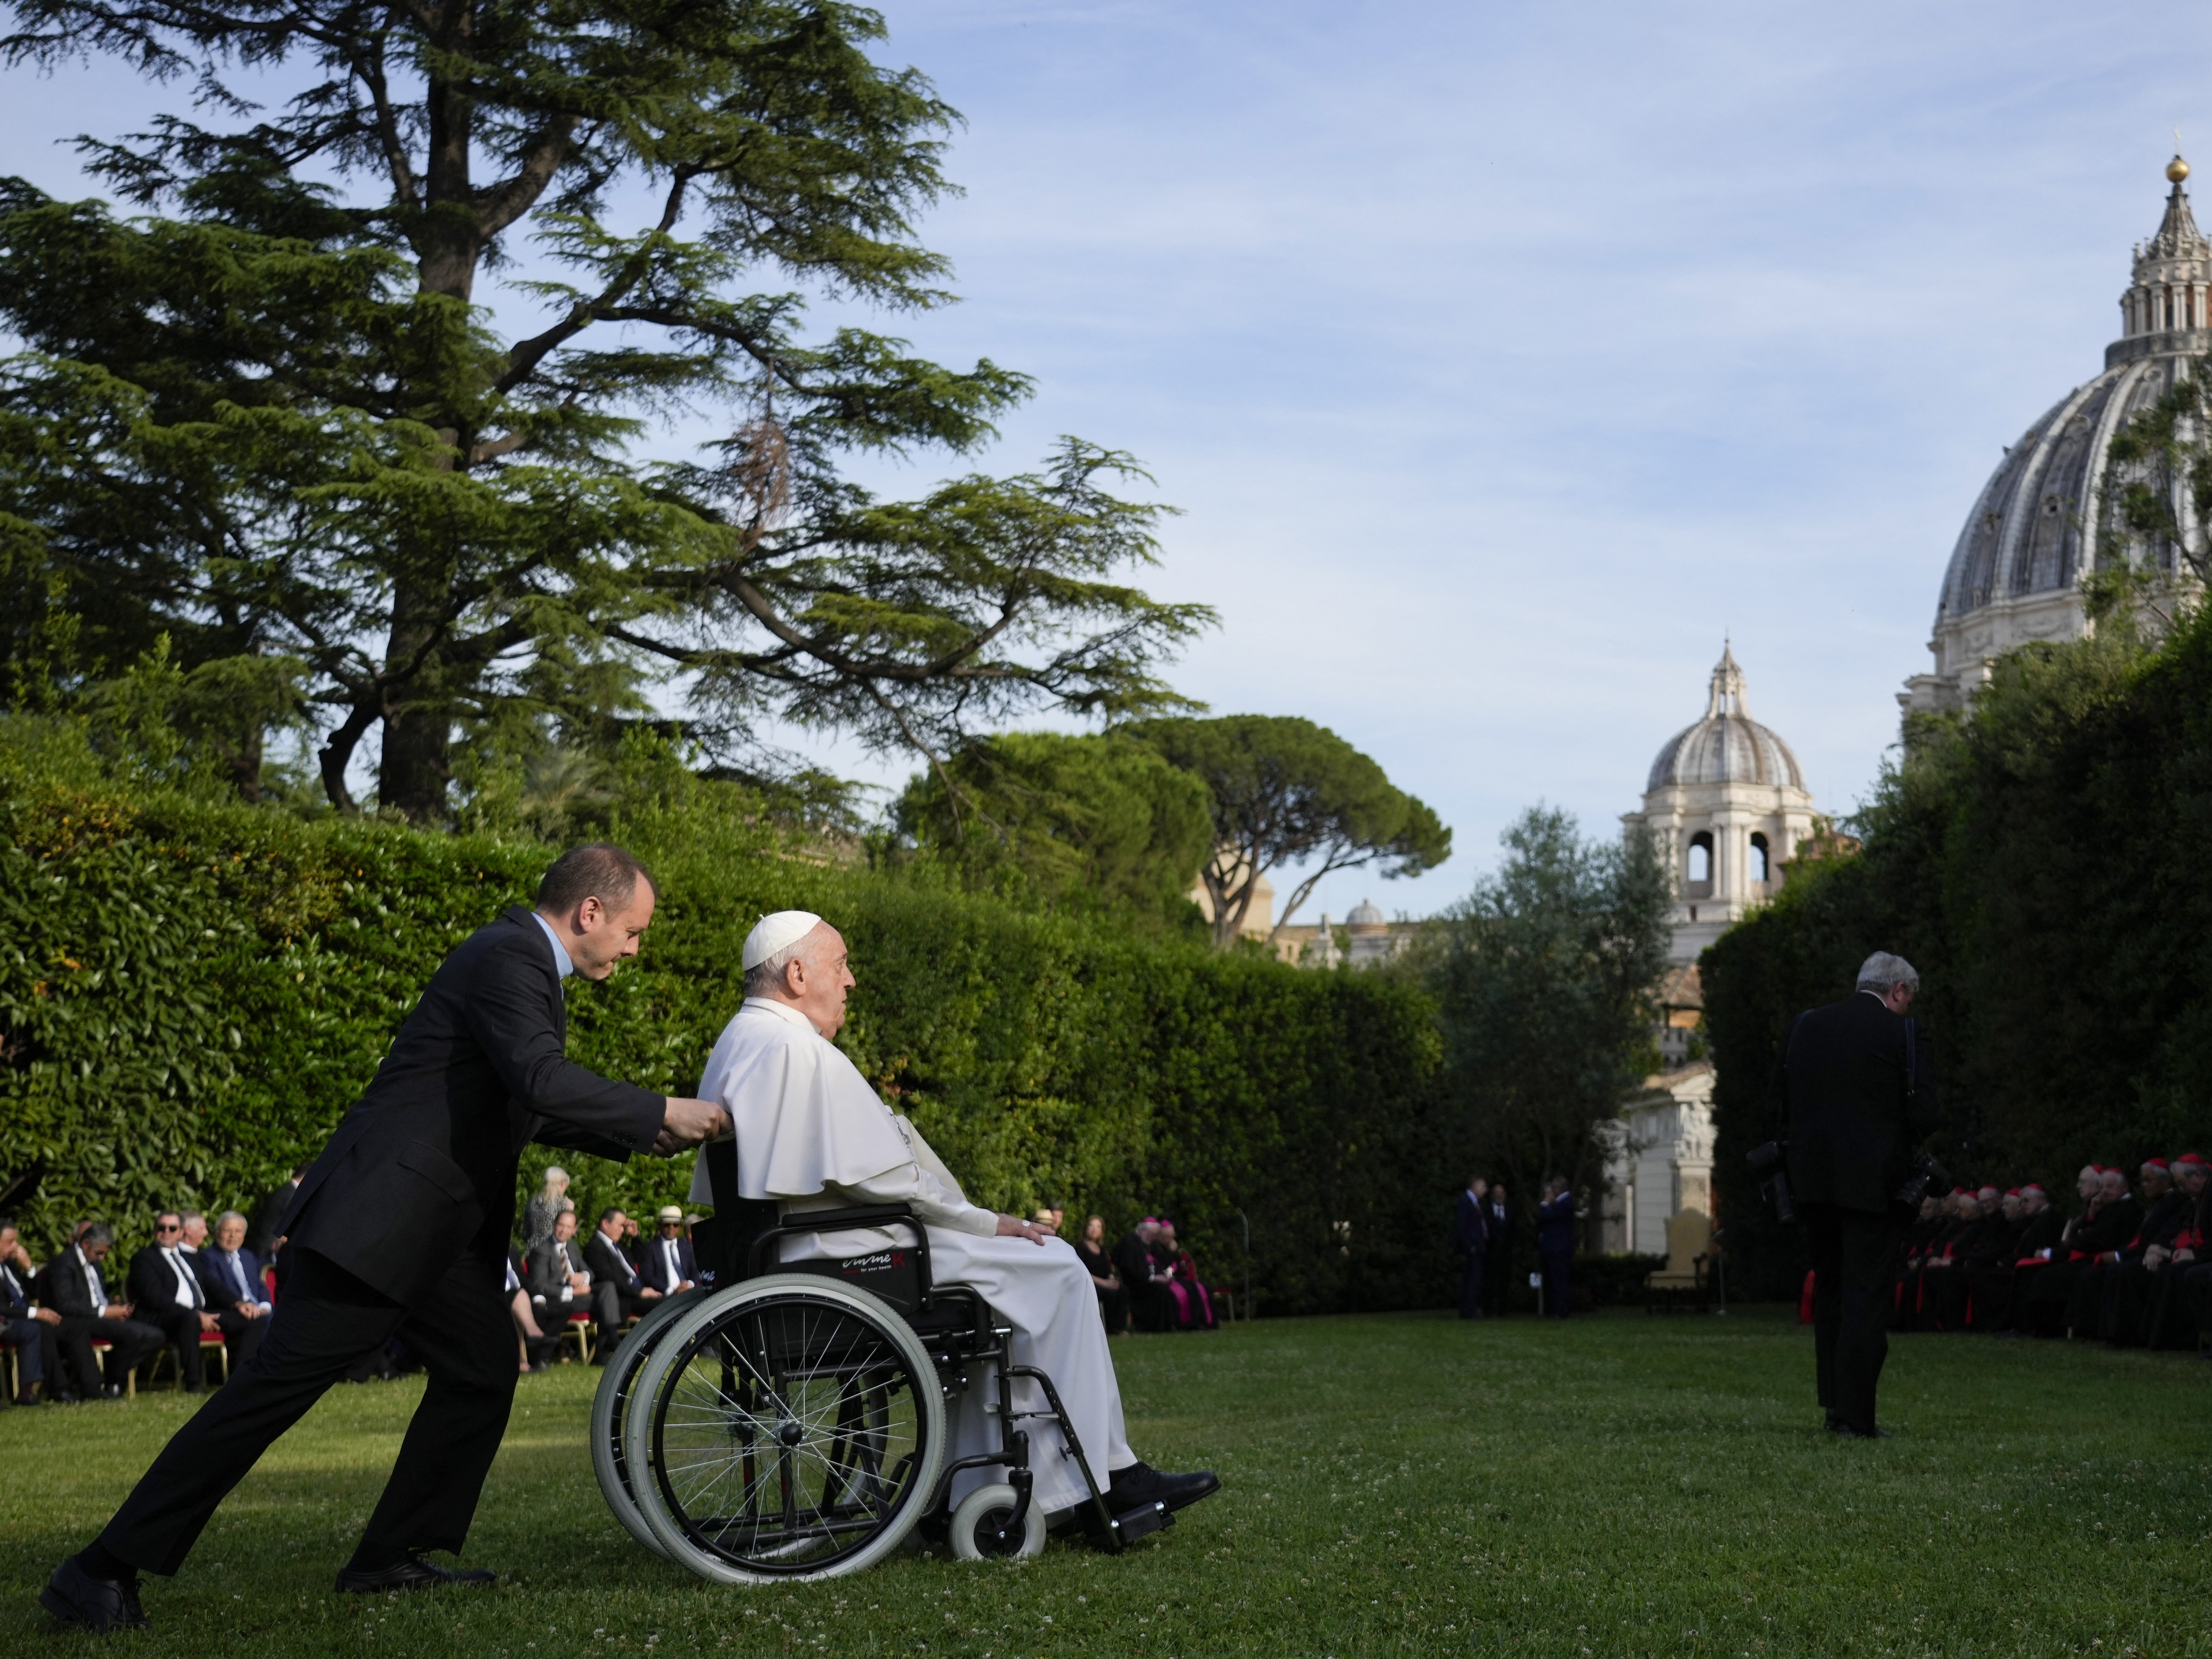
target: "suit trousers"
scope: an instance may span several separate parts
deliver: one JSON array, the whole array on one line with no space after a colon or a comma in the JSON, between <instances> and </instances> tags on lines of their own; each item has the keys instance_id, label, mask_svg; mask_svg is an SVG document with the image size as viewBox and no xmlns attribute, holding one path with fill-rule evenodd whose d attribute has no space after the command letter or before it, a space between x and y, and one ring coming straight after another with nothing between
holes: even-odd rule
<instances>
[{"instance_id":1,"label":"suit trousers","mask_svg":"<svg viewBox=\"0 0 2212 1659\"><path fill-rule=\"evenodd\" d=\"M43 1382L57 1389L60 1386L58 1359L53 1326L34 1318L0 1317L0 1336L16 1349L19 1392L27 1392Z\"/></svg>"},{"instance_id":2,"label":"suit trousers","mask_svg":"<svg viewBox=\"0 0 2212 1659\"><path fill-rule=\"evenodd\" d=\"M1876 1428L1875 1393L1888 1348L1887 1333L1897 1256L1911 1213L1895 1205L1883 1212L1860 1212L1823 1202L1800 1202L1799 1212L1807 1224L1815 1276L1814 1316L1817 1386L1820 1401L1832 1419L1866 1434Z\"/></svg>"},{"instance_id":3,"label":"suit trousers","mask_svg":"<svg viewBox=\"0 0 2212 1659\"><path fill-rule=\"evenodd\" d=\"M149 1309L143 1304L133 1317L160 1330L167 1346L174 1349L178 1360L179 1379L185 1389L198 1389L204 1382L203 1358L200 1346L202 1330L198 1310L172 1304L167 1307Z\"/></svg>"},{"instance_id":4,"label":"suit trousers","mask_svg":"<svg viewBox=\"0 0 2212 1659\"><path fill-rule=\"evenodd\" d=\"M112 1320L87 1316L65 1316L55 1329L56 1342L76 1392L87 1398L96 1398L103 1383L120 1388L128 1374L159 1351L165 1342L161 1330L134 1320ZM97 1340L111 1344L103 1371L91 1344Z\"/></svg>"},{"instance_id":5,"label":"suit trousers","mask_svg":"<svg viewBox=\"0 0 2212 1659\"><path fill-rule=\"evenodd\" d=\"M423 1362L429 1377L386 1488L363 1532L363 1546L377 1553L460 1549L507 1420L518 1372L500 1255L464 1254L426 1292L403 1307L313 1251L295 1249L268 1329L253 1357L171 1440L100 1536L107 1551L141 1569L168 1576L177 1571L216 1508L271 1444L365 1356L399 1336Z\"/></svg>"},{"instance_id":6,"label":"suit trousers","mask_svg":"<svg viewBox=\"0 0 2212 1659\"><path fill-rule=\"evenodd\" d=\"M611 1354L621 1339L622 1327L628 1319L648 1310L658 1303L647 1303L640 1293L641 1288L603 1279L595 1284L592 1291L592 1310L597 1327L597 1340L605 1353Z\"/></svg>"},{"instance_id":7,"label":"suit trousers","mask_svg":"<svg viewBox=\"0 0 2212 1659\"><path fill-rule=\"evenodd\" d=\"M1494 1238L1486 1245L1482 1259L1482 1310L1486 1316L1495 1318L1504 1317L1508 1304L1510 1250L1503 1238Z\"/></svg>"},{"instance_id":8,"label":"suit trousers","mask_svg":"<svg viewBox=\"0 0 2212 1659\"><path fill-rule=\"evenodd\" d=\"M1564 1319L1569 1316L1571 1298L1570 1282L1571 1251L1541 1250L1540 1255L1542 1285L1543 1312L1547 1318Z\"/></svg>"},{"instance_id":9,"label":"suit trousers","mask_svg":"<svg viewBox=\"0 0 2212 1659\"><path fill-rule=\"evenodd\" d=\"M1464 1266L1458 1316L1463 1319L1474 1319L1482 1313L1482 1296L1485 1282L1485 1259L1483 1251L1467 1252L1463 1257Z\"/></svg>"}]
</instances>

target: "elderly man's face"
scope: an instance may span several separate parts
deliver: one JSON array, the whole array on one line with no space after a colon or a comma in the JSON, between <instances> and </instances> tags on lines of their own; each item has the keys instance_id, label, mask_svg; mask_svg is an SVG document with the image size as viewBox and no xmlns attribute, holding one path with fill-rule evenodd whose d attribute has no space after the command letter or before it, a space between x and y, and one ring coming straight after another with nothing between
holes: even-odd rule
<instances>
[{"instance_id":1,"label":"elderly man's face","mask_svg":"<svg viewBox=\"0 0 2212 1659\"><path fill-rule=\"evenodd\" d=\"M825 921L817 923L801 942L797 959L784 969L785 1000L799 1010L825 1038L834 1038L846 1020L848 993L857 982L849 969L848 946L838 931Z\"/></svg>"},{"instance_id":2,"label":"elderly man's face","mask_svg":"<svg viewBox=\"0 0 2212 1659\"><path fill-rule=\"evenodd\" d=\"M659 1224L659 1232L662 1237L671 1239L678 1237L681 1231L681 1222L677 1220L663 1220Z\"/></svg>"},{"instance_id":3,"label":"elderly man's face","mask_svg":"<svg viewBox=\"0 0 2212 1659\"><path fill-rule=\"evenodd\" d=\"M2207 1166L2196 1163L2185 1163L2180 1166L2179 1178L2184 1191L2192 1198L2199 1195L2207 1183Z\"/></svg>"},{"instance_id":4,"label":"elderly man's face","mask_svg":"<svg viewBox=\"0 0 2212 1659\"><path fill-rule=\"evenodd\" d=\"M2117 1201L2125 1195L2127 1188L2124 1176L2118 1170L2111 1170L2105 1173L2101 1178L2100 1194L2107 1203Z\"/></svg>"},{"instance_id":5,"label":"elderly man's face","mask_svg":"<svg viewBox=\"0 0 2212 1659\"><path fill-rule=\"evenodd\" d=\"M1942 1203L1933 1194L1923 1197L1920 1207L1920 1218L1923 1221L1930 1220L1942 1212Z\"/></svg>"},{"instance_id":6,"label":"elderly man's face","mask_svg":"<svg viewBox=\"0 0 2212 1659\"><path fill-rule=\"evenodd\" d=\"M2169 1172L2165 1169L2145 1165L2140 1172L2140 1182L2145 1198L2154 1201L2170 1189L2172 1182Z\"/></svg>"},{"instance_id":7,"label":"elderly man's face","mask_svg":"<svg viewBox=\"0 0 2212 1659\"><path fill-rule=\"evenodd\" d=\"M2102 1176L2094 1166L2084 1166L2077 1176L2077 1192L2084 1202L2095 1198L2101 1189Z\"/></svg>"},{"instance_id":8,"label":"elderly man's face","mask_svg":"<svg viewBox=\"0 0 2212 1659\"><path fill-rule=\"evenodd\" d=\"M234 1216L222 1221L216 1231L216 1240L218 1248L227 1252L235 1252L243 1243L246 1230L245 1221Z\"/></svg>"},{"instance_id":9,"label":"elderly man's face","mask_svg":"<svg viewBox=\"0 0 2212 1659\"><path fill-rule=\"evenodd\" d=\"M2048 1206L2048 1196L2039 1188L2023 1191L2020 1200L2023 1212L2027 1216L2031 1218L2042 1212Z\"/></svg>"},{"instance_id":10,"label":"elderly man's face","mask_svg":"<svg viewBox=\"0 0 2212 1659\"><path fill-rule=\"evenodd\" d=\"M80 1247L87 1261L94 1263L103 1261L110 1252L112 1241L86 1239Z\"/></svg>"}]
</instances>

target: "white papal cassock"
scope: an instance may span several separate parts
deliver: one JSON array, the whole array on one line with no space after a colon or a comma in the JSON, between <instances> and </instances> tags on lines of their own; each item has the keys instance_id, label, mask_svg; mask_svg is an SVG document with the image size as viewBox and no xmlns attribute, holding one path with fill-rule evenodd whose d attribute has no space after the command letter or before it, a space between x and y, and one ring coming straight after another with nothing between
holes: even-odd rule
<instances>
[{"instance_id":1,"label":"white papal cassock","mask_svg":"<svg viewBox=\"0 0 2212 1659\"><path fill-rule=\"evenodd\" d=\"M1111 1473L1133 1464L1115 1376L1091 1277L1068 1243L995 1236L996 1213L973 1206L918 1131L882 1102L849 1060L796 1009L769 999L746 999L719 1038L701 1081L700 1095L731 1113L742 1197L777 1201L785 1214L860 1203L905 1203L926 1225L933 1280L972 1285L1012 1329L1012 1362L1037 1367L1052 1378L1102 1489ZM1036 1504L1048 1515L1083 1501L1088 1493L1054 1420L1029 1419ZM995 1384L979 1374L953 1402L953 1457L996 1450ZM851 1230L784 1241L784 1260L857 1255L910 1242L893 1229ZM1046 1403L1035 1382L1018 1378L1013 1398L1018 1411L1042 1409ZM953 1501L994 1477L994 1471L964 1471L954 1482ZM712 1202L703 1159L694 1175L692 1200Z\"/></svg>"}]
</instances>

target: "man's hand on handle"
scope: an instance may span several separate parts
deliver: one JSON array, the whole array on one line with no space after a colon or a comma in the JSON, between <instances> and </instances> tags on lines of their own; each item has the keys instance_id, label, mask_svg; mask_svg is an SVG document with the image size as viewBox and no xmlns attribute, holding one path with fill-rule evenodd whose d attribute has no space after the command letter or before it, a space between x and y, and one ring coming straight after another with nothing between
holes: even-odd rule
<instances>
[{"instance_id":1,"label":"man's hand on handle","mask_svg":"<svg viewBox=\"0 0 2212 1659\"><path fill-rule=\"evenodd\" d=\"M667 1097L663 1124L654 1150L665 1156L731 1133L730 1115L720 1106L701 1099Z\"/></svg>"}]
</instances>

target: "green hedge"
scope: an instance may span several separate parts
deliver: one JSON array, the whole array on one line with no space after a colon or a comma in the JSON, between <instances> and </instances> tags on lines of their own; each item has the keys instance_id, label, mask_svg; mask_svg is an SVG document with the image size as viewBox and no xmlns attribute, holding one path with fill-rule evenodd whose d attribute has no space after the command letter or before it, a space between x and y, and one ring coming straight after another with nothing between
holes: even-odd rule
<instances>
[{"instance_id":1,"label":"green hedge","mask_svg":"<svg viewBox=\"0 0 2212 1659\"><path fill-rule=\"evenodd\" d=\"M1434 1304L1453 1293L1447 1235L1455 1182L1438 1161L1437 1047L1430 1008L1418 990L1369 975L1300 973L1261 959L1127 938L1100 923L1027 914L902 876L835 867L745 818L738 793L707 787L623 819L616 832L657 871L665 898L641 957L605 985L571 990L572 1054L587 1065L670 1093L688 1091L738 997L740 941L762 909L812 908L846 929L860 982L842 1044L866 1075L915 1118L981 1202L1019 1210L1054 1197L1120 1230L1144 1212L1174 1215L1210 1273L1241 1279L1243 1218L1249 1219L1254 1291L1271 1312ZM46 1165L25 1230L50 1248L75 1217L100 1215L137 1233L162 1203L242 1207L318 1146L362 1087L428 975L456 941L531 890L550 849L526 842L428 833L371 820L307 819L158 787L121 789L89 766L24 763L21 720L0 762L0 1175ZM682 1198L690 1160L608 1163L554 1153L574 1172L579 1205L642 1207Z\"/></svg>"},{"instance_id":2,"label":"green hedge","mask_svg":"<svg viewBox=\"0 0 2212 1659\"><path fill-rule=\"evenodd\" d=\"M2121 629L2066 645L2031 647L2002 659L1968 717L1924 723L1911 732L1906 759L1861 818L1862 855L1796 871L1777 902L1727 933L1703 957L1705 999L1717 1071L1716 1172L1732 1257L1777 1292L1794 1294L1803 1267L1802 1240L1774 1227L1758 1200L1742 1154L1778 1130L1767 1091L1778 1039L1796 1012L1849 994L1856 965L1875 948L1904 953L1924 978L1916 1012L1929 1030L1948 1121L1940 1146L1959 1176L2014 1184L2031 1177L2069 1192L2073 1171L2087 1161L2132 1166L2146 1155L2212 1149L2212 614L2201 610L2156 652L2144 651Z\"/></svg>"}]
</instances>

